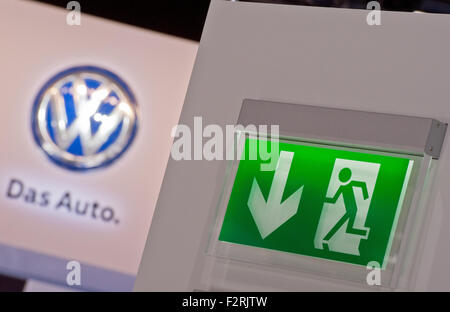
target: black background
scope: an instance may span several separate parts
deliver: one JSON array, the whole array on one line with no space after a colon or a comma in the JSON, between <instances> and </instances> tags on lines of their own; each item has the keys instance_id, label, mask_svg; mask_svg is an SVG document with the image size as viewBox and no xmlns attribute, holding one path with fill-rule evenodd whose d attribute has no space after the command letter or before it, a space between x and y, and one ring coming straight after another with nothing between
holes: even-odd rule
<instances>
[{"instance_id":1,"label":"black background","mask_svg":"<svg viewBox=\"0 0 450 312\"><path fill-rule=\"evenodd\" d=\"M136 26L154 30L190 39L198 41L200 40L204 22L206 18L210 0L128 0L118 1L96 0L78 0L81 6L81 12L98 16ZM384 10L408 11L421 10L429 12L446 13L450 13L450 0L378 0ZM246 0L246 2L257 2L291 4L302 5L325 6L353 8L365 8L369 1L359 0ZM65 8L70 0L34 0L58 6Z\"/></svg>"},{"instance_id":2,"label":"black background","mask_svg":"<svg viewBox=\"0 0 450 312\"><path fill-rule=\"evenodd\" d=\"M78 0L81 6L81 12L82 12L109 19L140 27L154 30L198 41L200 37L206 17L210 1L206 0L124 0L124 1ZM37 1L55 5L66 8L67 4L70 0L39 0Z\"/></svg>"}]
</instances>

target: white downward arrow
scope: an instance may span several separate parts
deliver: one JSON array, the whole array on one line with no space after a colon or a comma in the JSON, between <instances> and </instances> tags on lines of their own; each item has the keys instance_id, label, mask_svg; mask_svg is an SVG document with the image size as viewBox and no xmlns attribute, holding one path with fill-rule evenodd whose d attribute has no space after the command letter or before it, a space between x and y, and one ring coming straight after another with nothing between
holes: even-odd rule
<instances>
[{"instance_id":1,"label":"white downward arrow","mask_svg":"<svg viewBox=\"0 0 450 312\"><path fill-rule=\"evenodd\" d=\"M298 208L301 197L303 186L294 193L282 203L281 202L291 165L294 154L293 152L282 151L279 158L267 202L266 202L257 182L255 177L253 183L248 201L248 205L262 238L264 239L288 220L297 213Z\"/></svg>"}]
</instances>

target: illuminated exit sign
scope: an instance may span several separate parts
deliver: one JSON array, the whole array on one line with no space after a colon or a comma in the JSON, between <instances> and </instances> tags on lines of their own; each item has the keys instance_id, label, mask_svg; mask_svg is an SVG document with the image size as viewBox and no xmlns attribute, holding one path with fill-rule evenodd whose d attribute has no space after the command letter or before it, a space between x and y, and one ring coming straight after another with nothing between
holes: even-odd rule
<instances>
[{"instance_id":1,"label":"illuminated exit sign","mask_svg":"<svg viewBox=\"0 0 450 312\"><path fill-rule=\"evenodd\" d=\"M219 237L221 241L322 258L366 266L370 261L376 261L384 268L389 254L414 161L412 159L329 148L280 142L276 169L272 171L261 171L262 159L240 161ZM245 141L245 151L254 143L250 138Z\"/></svg>"}]
</instances>

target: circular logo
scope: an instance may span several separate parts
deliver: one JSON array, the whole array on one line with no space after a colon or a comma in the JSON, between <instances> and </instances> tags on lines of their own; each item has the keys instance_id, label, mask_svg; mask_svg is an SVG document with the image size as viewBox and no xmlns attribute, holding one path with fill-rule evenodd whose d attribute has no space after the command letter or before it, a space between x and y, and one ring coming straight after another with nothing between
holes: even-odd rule
<instances>
[{"instance_id":1,"label":"circular logo","mask_svg":"<svg viewBox=\"0 0 450 312\"><path fill-rule=\"evenodd\" d=\"M105 166L110 164L121 156L132 142L136 132L138 123L136 102L132 93L128 87L118 76L107 70L91 66L71 68L60 73L50 79L39 92L34 103L32 117L32 127L35 140L49 158L59 165L72 170L86 170Z\"/></svg>"}]
</instances>

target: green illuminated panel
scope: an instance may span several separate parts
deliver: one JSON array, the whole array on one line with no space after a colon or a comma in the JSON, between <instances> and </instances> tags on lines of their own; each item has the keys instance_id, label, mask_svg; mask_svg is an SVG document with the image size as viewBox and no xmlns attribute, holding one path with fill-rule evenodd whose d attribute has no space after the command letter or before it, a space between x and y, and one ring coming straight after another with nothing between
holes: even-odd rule
<instances>
[{"instance_id":1,"label":"green illuminated panel","mask_svg":"<svg viewBox=\"0 0 450 312\"><path fill-rule=\"evenodd\" d=\"M362 265L375 261L385 267L413 163L411 159L280 142L276 169L271 171L261 171L262 160L241 160L239 165L219 237L221 241L258 247ZM255 143L253 139L246 139L244 153Z\"/></svg>"}]
</instances>

